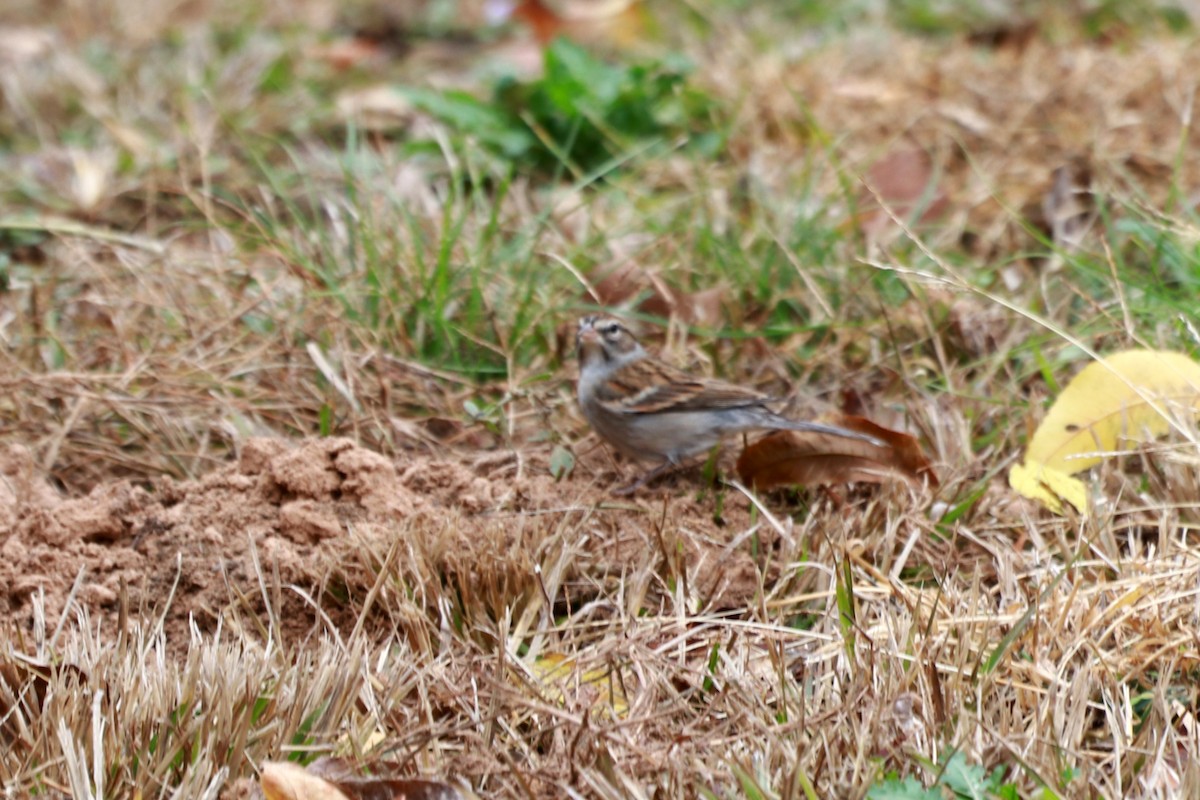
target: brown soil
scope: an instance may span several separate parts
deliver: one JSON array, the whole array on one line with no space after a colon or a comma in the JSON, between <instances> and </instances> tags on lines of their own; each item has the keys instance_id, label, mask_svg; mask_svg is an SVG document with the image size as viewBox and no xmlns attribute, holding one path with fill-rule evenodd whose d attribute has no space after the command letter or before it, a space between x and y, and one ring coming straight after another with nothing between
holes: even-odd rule
<instances>
[{"instance_id":1,"label":"brown soil","mask_svg":"<svg viewBox=\"0 0 1200 800\"><path fill-rule=\"evenodd\" d=\"M186 646L190 622L211 631L219 619L245 630L263 629L269 608L283 635L303 637L317 625L332 624L344 632L355 626L363 600L394 545L461 587L495 586L530 580L543 543L569 520L583 543L571 569L587 571L592 582L661 553L682 552L685 570L700 583L690 588L710 609L744 605L760 588L760 569L743 548L722 546L752 524L745 500L731 492L719 519L714 520L712 498L696 503L699 477L682 475L629 501L616 502L607 491L618 479L599 450L591 455L593 480L583 462L572 478L556 483L549 474L546 453L493 454L473 459L402 457L395 461L343 439L310 439L293 446L278 439L254 439L244 442L237 460L196 481L179 482L166 478L145 487L123 481L96 486L86 497L64 499L47 483L27 448L12 445L0 451L0 627L32 635L41 604L47 625L54 626L73 604L111 632L123 613L162 620L171 647Z\"/></svg>"}]
</instances>

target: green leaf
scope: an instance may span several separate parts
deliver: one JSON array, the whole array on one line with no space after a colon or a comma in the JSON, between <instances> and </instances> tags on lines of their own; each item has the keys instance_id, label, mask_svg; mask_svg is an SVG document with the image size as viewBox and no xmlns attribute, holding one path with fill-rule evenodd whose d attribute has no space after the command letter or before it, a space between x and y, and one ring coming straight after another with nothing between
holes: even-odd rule
<instances>
[{"instance_id":1,"label":"green leaf","mask_svg":"<svg viewBox=\"0 0 1200 800\"><path fill-rule=\"evenodd\" d=\"M492 104L483 101L464 91L451 90L443 92L419 87L398 87L397 91L417 108L426 112L458 130L462 134L476 138L482 143L509 158L517 159L526 155L537 142L519 119Z\"/></svg>"},{"instance_id":2,"label":"green leaf","mask_svg":"<svg viewBox=\"0 0 1200 800\"><path fill-rule=\"evenodd\" d=\"M717 669L719 662L720 642L714 642L711 648L707 666L708 675L705 676L703 683L703 692L708 693L713 691L715 687L714 678L717 673Z\"/></svg>"},{"instance_id":3,"label":"green leaf","mask_svg":"<svg viewBox=\"0 0 1200 800\"><path fill-rule=\"evenodd\" d=\"M844 644L850 663L854 664L855 649L856 607L853 584L853 577L849 560L845 558L836 573L835 597L839 613L839 623L843 634Z\"/></svg>"},{"instance_id":4,"label":"green leaf","mask_svg":"<svg viewBox=\"0 0 1200 800\"><path fill-rule=\"evenodd\" d=\"M972 491L971 491L965 499L947 511L939 521L939 525L944 526L949 526L960 518L975 505L975 504L986 492L990 485L987 483L982 483Z\"/></svg>"},{"instance_id":5,"label":"green leaf","mask_svg":"<svg viewBox=\"0 0 1200 800\"><path fill-rule=\"evenodd\" d=\"M1079 557L1079 552L1068 562L1067 569L1061 570L1003 637L985 661L980 670L980 675L988 675L995 669L1009 649L1023 634L1039 611L1042 598L1049 595L1066 575L1070 573L1072 568Z\"/></svg>"},{"instance_id":6,"label":"green leaf","mask_svg":"<svg viewBox=\"0 0 1200 800\"><path fill-rule=\"evenodd\" d=\"M767 800L768 795L751 774L736 764L732 766L732 770L740 785L744 796L748 800Z\"/></svg>"},{"instance_id":7,"label":"green leaf","mask_svg":"<svg viewBox=\"0 0 1200 800\"><path fill-rule=\"evenodd\" d=\"M558 39L545 49L543 76L524 82L508 75L495 83L490 103L462 91L440 91L427 88L403 87L396 90L414 107L433 116L502 157L520 166L558 174L568 168L576 177L616 167L624 158L652 146L656 141L674 142L683 139L708 156L717 156L725 140L713 131L714 104L709 96L685 84L691 65L677 57L626 64L606 62L566 39Z\"/></svg>"},{"instance_id":8,"label":"green leaf","mask_svg":"<svg viewBox=\"0 0 1200 800\"><path fill-rule=\"evenodd\" d=\"M282 55L270 63L259 78L259 90L266 94L279 93L287 89L294 81L294 69L290 55Z\"/></svg>"},{"instance_id":9,"label":"green leaf","mask_svg":"<svg viewBox=\"0 0 1200 800\"><path fill-rule=\"evenodd\" d=\"M914 778L909 777L902 780L888 779L871 787L866 796L868 800L943 800L941 793L937 789L926 788Z\"/></svg>"},{"instance_id":10,"label":"green leaf","mask_svg":"<svg viewBox=\"0 0 1200 800\"><path fill-rule=\"evenodd\" d=\"M986 800L989 791L993 786L983 766L968 763L964 754L960 751L954 753L946 764L940 781L955 792L959 796L968 800Z\"/></svg>"},{"instance_id":11,"label":"green leaf","mask_svg":"<svg viewBox=\"0 0 1200 800\"><path fill-rule=\"evenodd\" d=\"M550 472L556 481L561 480L571 473L575 465L575 459L571 451L560 445L554 448L550 456L549 467Z\"/></svg>"},{"instance_id":12,"label":"green leaf","mask_svg":"<svg viewBox=\"0 0 1200 800\"><path fill-rule=\"evenodd\" d=\"M568 113L576 113L580 104L592 104L599 108L614 104L618 99L627 76L624 70L609 65L594 57L583 48L564 38L560 38L551 44L544 56L545 75L542 85L547 96L559 110Z\"/></svg>"}]
</instances>

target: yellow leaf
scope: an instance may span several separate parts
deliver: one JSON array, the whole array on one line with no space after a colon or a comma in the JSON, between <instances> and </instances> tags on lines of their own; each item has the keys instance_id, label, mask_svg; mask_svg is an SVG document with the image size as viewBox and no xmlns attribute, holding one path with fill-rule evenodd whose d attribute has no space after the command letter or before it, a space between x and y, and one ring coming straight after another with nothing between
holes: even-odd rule
<instances>
[{"instance_id":1,"label":"yellow leaf","mask_svg":"<svg viewBox=\"0 0 1200 800\"><path fill-rule=\"evenodd\" d=\"M607 666L585 671L579 677L579 686L590 688L597 696L596 710L602 711L609 710L614 717L622 718L628 714L628 703L619 676ZM548 653L532 663L531 670L542 684L545 697L557 703L565 703L564 690L573 683L571 679L576 670L576 660L559 653Z\"/></svg>"},{"instance_id":2,"label":"yellow leaf","mask_svg":"<svg viewBox=\"0 0 1200 800\"><path fill-rule=\"evenodd\" d=\"M1083 513L1087 505L1086 486L1080 481L1069 476L1101 462L1106 453L1116 450L1121 439L1143 442L1167 432L1181 409L1200 408L1200 365L1182 353L1130 349L1088 365L1067 385L1029 442L1023 465L1015 465L1008 474L1011 487L1022 495L1039 500L1056 512L1061 510L1061 497Z\"/></svg>"},{"instance_id":3,"label":"yellow leaf","mask_svg":"<svg viewBox=\"0 0 1200 800\"><path fill-rule=\"evenodd\" d=\"M1083 482L1051 467L1028 462L1024 464L1016 464L1010 469L1009 478L1010 486L1023 496L1040 501L1057 514L1062 511L1062 505L1060 499L1065 500L1082 513L1087 511L1087 488Z\"/></svg>"},{"instance_id":4,"label":"yellow leaf","mask_svg":"<svg viewBox=\"0 0 1200 800\"><path fill-rule=\"evenodd\" d=\"M267 800L349 800L333 783L311 774L296 764L281 762L279 763L264 763L260 778L260 785Z\"/></svg>"}]
</instances>

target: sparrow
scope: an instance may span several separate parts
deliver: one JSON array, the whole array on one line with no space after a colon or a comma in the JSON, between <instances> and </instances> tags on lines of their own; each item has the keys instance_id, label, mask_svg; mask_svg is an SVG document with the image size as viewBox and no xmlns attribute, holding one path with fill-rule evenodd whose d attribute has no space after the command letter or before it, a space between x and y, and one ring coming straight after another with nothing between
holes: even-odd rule
<instances>
[{"instance_id":1,"label":"sparrow","mask_svg":"<svg viewBox=\"0 0 1200 800\"><path fill-rule=\"evenodd\" d=\"M576 338L580 370L576 393L582 412L595 432L619 451L636 460L661 462L659 466L617 494L630 494L666 469L707 451L727 436L758 430L790 430L826 434L886 446L876 438L840 427L790 419L775 413L766 406L773 398L760 392L723 381L695 377L650 355L622 323L610 317L592 315L581 318Z\"/></svg>"}]
</instances>

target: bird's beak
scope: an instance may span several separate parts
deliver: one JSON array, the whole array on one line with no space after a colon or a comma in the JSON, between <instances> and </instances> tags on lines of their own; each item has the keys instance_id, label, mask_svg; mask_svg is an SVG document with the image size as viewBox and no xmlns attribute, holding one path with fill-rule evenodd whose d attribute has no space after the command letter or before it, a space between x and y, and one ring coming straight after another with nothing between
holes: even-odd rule
<instances>
[{"instance_id":1,"label":"bird's beak","mask_svg":"<svg viewBox=\"0 0 1200 800\"><path fill-rule=\"evenodd\" d=\"M581 363L593 362L604 353L599 333L591 326L580 329L577 335L577 354Z\"/></svg>"}]
</instances>

